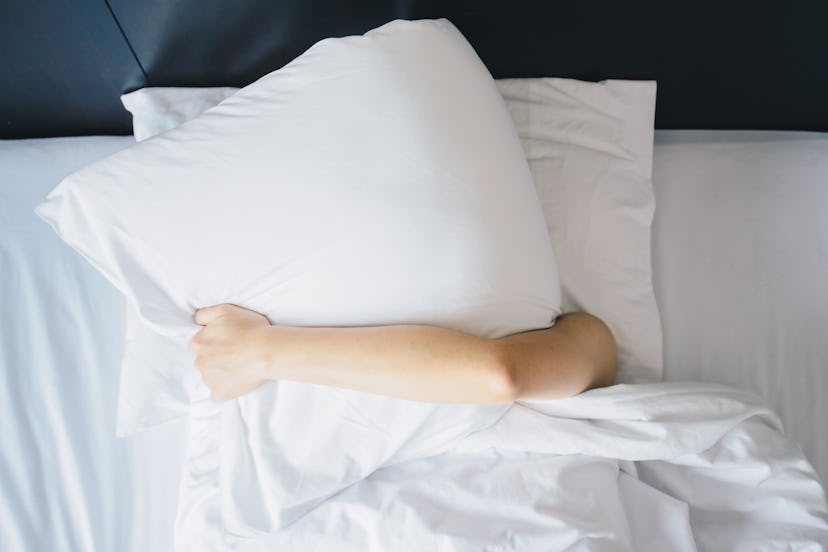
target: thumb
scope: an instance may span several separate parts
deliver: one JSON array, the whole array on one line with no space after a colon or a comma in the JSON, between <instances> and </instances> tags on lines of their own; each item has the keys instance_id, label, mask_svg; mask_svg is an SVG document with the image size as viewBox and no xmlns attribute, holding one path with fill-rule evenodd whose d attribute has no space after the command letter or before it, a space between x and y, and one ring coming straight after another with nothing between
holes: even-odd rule
<instances>
[{"instance_id":1,"label":"thumb","mask_svg":"<svg viewBox=\"0 0 828 552\"><path fill-rule=\"evenodd\" d=\"M214 321L222 315L224 311L224 305L216 305L214 306L196 309L194 316L194 321L198 324L203 326L209 324Z\"/></svg>"}]
</instances>

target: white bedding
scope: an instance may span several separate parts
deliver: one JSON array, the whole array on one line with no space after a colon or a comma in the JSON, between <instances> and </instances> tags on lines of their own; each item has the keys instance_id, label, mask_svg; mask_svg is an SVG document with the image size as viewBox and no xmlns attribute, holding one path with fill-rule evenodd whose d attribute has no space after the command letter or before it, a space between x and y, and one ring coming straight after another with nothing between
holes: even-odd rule
<instances>
[{"instance_id":1,"label":"white bedding","mask_svg":"<svg viewBox=\"0 0 828 552\"><path fill-rule=\"evenodd\" d=\"M178 470L182 462L184 422L124 440L114 438L114 418L122 335L123 300L97 273L65 245L30 210L67 172L131 142L129 138L77 138L0 142L0 363L4 379L0 391L0 425L5 445L0 453L0 550L171 550ZM679 132L658 134L654 166L657 207L654 228L654 278L665 331L665 361L667 379L719 381L759 392L779 414L824 479L828 477L824 392L828 390L828 340L820 339L820 328L828 327L828 292L824 283L828 246L826 180L828 173L828 139L824 135L785 133L747 136L759 152L733 146L733 135ZM494 478L475 479L458 464L455 468L468 476L448 480L492 487ZM583 469L611 472L628 464L596 461ZM620 476L619 497L634 487L627 476ZM646 520L657 513L627 509ZM412 524L417 521L399 504L400 512ZM643 478L660 474L638 469Z\"/></svg>"},{"instance_id":2,"label":"white bedding","mask_svg":"<svg viewBox=\"0 0 828 552\"><path fill-rule=\"evenodd\" d=\"M0 374L0 432L4 445L0 450L0 551L125 551L170 550L175 496L168 491L176 487L182 451L175 433L183 431L181 426L168 426L158 433L129 440L116 439L114 432L120 358L123 347L124 298L82 259L32 216L32 210L50 188L70 171L133 142L129 137L93 137L0 142Z\"/></svg>"},{"instance_id":3,"label":"white bedding","mask_svg":"<svg viewBox=\"0 0 828 552\"><path fill-rule=\"evenodd\" d=\"M653 226L653 264L654 286L662 317L666 379L719 382L754 391L766 399L770 407L779 414L788 433L799 442L824 482L828 482L828 323L828 134L799 132L660 131L655 134L654 183L657 205Z\"/></svg>"},{"instance_id":4,"label":"white bedding","mask_svg":"<svg viewBox=\"0 0 828 552\"><path fill-rule=\"evenodd\" d=\"M277 458L259 457L252 474L250 464L228 453L248 446L266 451L270 440L253 426L228 423L227 411L195 414L182 492L176 535L178 551L353 550L445 551L512 550L627 550L639 552L713 550L817 550L828 545L828 506L822 489L798 447L781 432L779 420L751 394L711 384L663 383L614 386L560 401L519 401L494 425L458 441L454 446L421 450L418 458L387 466L334 495L287 527L278 525L279 505L254 499L281 468Z\"/></svg>"}]
</instances>

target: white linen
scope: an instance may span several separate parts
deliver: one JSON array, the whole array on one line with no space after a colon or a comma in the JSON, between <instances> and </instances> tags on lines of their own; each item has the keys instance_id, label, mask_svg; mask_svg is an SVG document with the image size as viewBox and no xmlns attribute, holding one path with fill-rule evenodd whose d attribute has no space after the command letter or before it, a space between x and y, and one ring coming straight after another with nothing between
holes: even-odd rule
<instances>
[{"instance_id":1,"label":"white linen","mask_svg":"<svg viewBox=\"0 0 828 552\"><path fill-rule=\"evenodd\" d=\"M651 226L655 204L652 181L653 131L656 94L655 82L611 80L596 83L557 78L507 79L496 82L508 106L534 178L555 253L560 276L563 312L584 311L596 315L607 324L615 337L618 353L617 381L623 383L641 383L661 381L663 371L662 334L651 274Z\"/></svg>"},{"instance_id":2,"label":"white linen","mask_svg":"<svg viewBox=\"0 0 828 552\"><path fill-rule=\"evenodd\" d=\"M121 96L122 105L133 115L133 134L136 141L142 141L177 127L181 124L196 117L208 109L214 107L240 89L229 87L190 88L184 87L164 87L162 88L143 88ZM151 117L145 116L148 112L152 113Z\"/></svg>"},{"instance_id":3,"label":"white linen","mask_svg":"<svg viewBox=\"0 0 828 552\"><path fill-rule=\"evenodd\" d=\"M0 142L0 322L0 433L4 438L0 461L0 550L72 552L83 551L172 551L172 528L186 429L182 420L127 439L113 438L118 365L122 348L124 302L104 279L51 232L30 210L65 174L132 142L130 137L88 137ZM722 339L732 318L724 318L703 300L727 290L742 297L737 303L743 309L756 274L775 265L809 266L828 248L828 236L808 215L828 205L823 196L825 135L802 133L738 133L735 141L724 132L657 131L655 154L655 189L659 204L654 224L654 275L659 306L664 314L666 377L675 381L703 377L757 391L779 412L787 431L797 438L824 479L828 481L828 454L823 453L828 417L818 415L828 386L828 373L818 361L828 357L828 340L807 339L794 346L778 347L772 355L758 354L744 362L740 355L751 353L770 323L780 326L766 315L784 305L785 320L800 331L817 332L820 326L807 327L802 321L819 319L826 289L822 281L806 278L800 286L763 286L768 304L756 303L736 322L745 327L741 339ZM780 202L785 208L776 211L796 233L767 234L759 217L742 219L755 234L755 245L769 239L778 244L753 257L727 242L737 221L709 201L708 192L739 208L744 197L763 211ZM682 223L685 218L704 221L705 231L718 236L719 257L735 256L737 271L705 264L706 256L697 252L701 236ZM434 482L430 505L437 499L452 501L447 486L455 477L449 472ZM627 511L658 529L658 513L643 509L641 500ZM498 479L493 476L477 477L489 492ZM469 479L474 466L458 464L459 475ZM668 278L680 277L692 291L670 284ZM780 184L790 195L783 200L774 194ZM498 457L487 464L496 471ZM407 519L416 524L416 510ZM494 489L507 494L508 485ZM802 178L811 185L796 186Z\"/></svg>"},{"instance_id":4,"label":"white linen","mask_svg":"<svg viewBox=\"0 0 828 552\"><path fill-rule=\"evenodd\" d=\"M600 317L612 330L618 347L618 382L629 383L660 381L662 374L662 332L652 284L650 231L655 203L652 185L653 129L656 87L654 81L608 80L596 83L562 78L501 79L495 82L508 108L530 168L545 217L560 274L562 306L565 312L586 311ZM234 94L238 88L201 88L149 87L123 95L122 102L132 114L135 137L140 141L177 127ZM144 396L157 397L154 404L143 398L141 387L122 387L123 423L118 424L125 432L176 415L175 396L182 394L172 387L166 395L167 404L159 404L162 397L155 388ZM138 351L142 358L128 360L124 367L125 372L155 370L164 365L164 355ZM139 340L146 337L138 320L127 328ZM155 413L155 419L148 421L142 411ZM452 93L450 83L442 83L448 94Z\"/></svg>"},{"instance_id":5,"label":"white linen","mask_svg":"<svg viewBox=\"0 0 828 552\"><path fill-rule=\"evenodd\" d=\"M653 229L654 285L662 314L665 340L665 379L674 381L699 380L733 385L759 393L782 419L789 434L800 443L824 482L828 482L828 277L828 134L802 132L657 131L654 176L657 209Z\"/></svg>"},{"instance_id":6,"label":"white linen","mask_svg":"<svg viewBox=\"0 0 828 552\"><path fill-rule=\"evenodd\" d=\"M447 19L393 22L358 36L322 40L284 67L259 79L215 108L177 128L90 165L61 182L36 210L61 236L108 277L151 329L176 341L155 364L142 368L143 384L162 397L171 382L191 379L194 362L186 344L200 328L192 319L197 308L228 302L262 313L274 324L309 326L354 326L427 323L491 338L550 326L561 311L560 287L553 252L527 162L506 107L488 71L460 32ZM417 432L424 441L441 431L464 432L476 428L469 413L498 417L503 408L490 405L442 405L394 401L400 411L396 425L370 431L352 424L350 433L340 434L342 472L324 487L292 489L293 506L311 502L382 464L396 449L384 431ZM246 402L245 418L269 411L267 397L287 395L299 406L271 418L271 429L302 415L302 402L328 400L314 386L267 382L262 390L237 400ZM372 419L371 401L356 395L349 400L331 401L324 413L338 419L352 412ZM286 467L311 469L303 451L283 447ZM193 402L210 396L205 386L189 394ZM127 358L137 357L130 350L142 341L129 340ZM280 473L287 482L293 478L287 468ZM326 437L310 433L309 443Z\"/></svg>"},{"instance_id":7,"label":"white linen","mask_svg":"<svg viewBox=\"0 0 828 552\"><path fill-rule=\"evenodd\" d=\"M120 364L124 337L124 298L80 256L67 246L33 212L34 206L68 173L134 142L131 137L82 137L71 138L0 141L0 436L0 550L19 552L171 552L177 487L183 456L183 435L187 422L186 418L129 440L115 438L115 418Z\"/></svg>"},{"instance_id":8,"label":"white linen","mask_svg":"<svg viewBox=\"0 0 828 552\"><path fill-rule=\"evenodd\" d=\"M822 489L798 447L782 434L780 421L751 394L711 384L667 383L610 387L560 401L521 401L492 427L475 433L450 446L438 445L418 453L419 458L384 467L333 496L291 524L274 529L268 518L279 505L250 499L267 487L268 470L281 470L278 461L259 463L255 477L237 477L247 469L224 450L218 455L209 442L219 428L225 445L252 438L245 428L221 423L219 413L195 414L176 530L178 551L341 550L632 550L640 552L670 550L815 550L828 545L828 506ZM259 437L255 445L267 448L267 437Z\"/></svg>"},{"instance_id":9,"label":"white linen","mask_svg":"<svg viewBox=\"0 0 828 552\"><path fill-rule=\"evenodd\" d=\"M61 182L37 208L38 214L124 293L148 325L163 335L190 337L198 327L191 319L195 308L227 301L251 307L279 323L298 325L357 325L407 322L440 323L492 336L547 326L560 311L559 285L554 259L529 169L506 107L485 67L456 27L444 20L394 21L360 36L322 40L284 67L261 78L207 113L165 134L137 144L82 169ZM451 94L431 82L450 83Z\"/></svg>"},{"instance_id":10,"label":"white linen","mask_svg":"<svg viewBox=\"0 0 828 552\"><path fill-rule=\"evenodd\" d=\"M423 323L492 338L548 327L561 312L560 289L554 255L525 156L504 103L488 71L453 24L443 19L391 22L360 36L322 40L284 67L269 74L192 121L94 163L63 180L35 210L59 235L121 289L147 326L178 341L166 360L183 374L193 373L193 357L186 345L200 328L192 319L196 308L228 302L262 313L274 324L305 326L362 326ZM386 464L424 447L475 431L502 416L506 404L434 404L274 379L236 399L228 421L271 436L266 452L244 447L244 441L223 451L238 454L247 470L234 476L262 475L266 461L278 462L257 499L270 502L273 526L289 523L319 501ZM302 444L278 438L293 434L301 426ZM211 403L207 388L190 399Z\"/></svg>"},{"instance_id":11,"label":"white linen","mask_svg":"<svg viewBox=\"0 0 828 552\"><path fill-rule=\"evenodd\" d=\"M600 317L612 330L618 347L618 382L633 383L660 380L662 373L662 333L652 284L650 230L655 204L651 181L655 98L655 82L611 80L595 83L560 78L503 79L495 82L506 104L528 160L555 254L561 282L561 303L564 311L587 311ZM131 309L127 313L127 348L122 369L118 419L119 434L125 435L186 414L195 380L181 376L168 361L179 344L148 329ZM150 87L121 96L124 105L132 114L136 139L143 140L183 124L237 92L234 88L180 88ZM451 95L450 84L441 83Z\"/></svg>"}]
</instances>

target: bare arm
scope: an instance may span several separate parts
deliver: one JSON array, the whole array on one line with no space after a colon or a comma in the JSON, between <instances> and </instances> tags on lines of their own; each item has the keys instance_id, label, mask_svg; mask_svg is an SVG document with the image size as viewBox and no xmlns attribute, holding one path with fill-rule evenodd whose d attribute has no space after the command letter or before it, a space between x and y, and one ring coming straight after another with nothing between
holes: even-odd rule
<instances>
[{"instance_id":1,"label":"bare arm","mask_svg":"<svg viewBox=\"0 0 828 552\"><path fill-rule=\"evenodd\" d=\"M593 387L612 385L615 374L615 344L610 332L599 319L584 313L562 315L552 328L518 334L499 339L486 339L455 331L428 326L411 325L349 328L306 328L271 326L263 316L248 310L228 305L198 310L195 320L206 327L193 338L191 347L196 356L196 365L217 400L229 399L246 392L268 379L283 379L341 387L426 402L469 403L506 403L523 398L557 398L573 395Z\"/></svg>"}]
</instances>

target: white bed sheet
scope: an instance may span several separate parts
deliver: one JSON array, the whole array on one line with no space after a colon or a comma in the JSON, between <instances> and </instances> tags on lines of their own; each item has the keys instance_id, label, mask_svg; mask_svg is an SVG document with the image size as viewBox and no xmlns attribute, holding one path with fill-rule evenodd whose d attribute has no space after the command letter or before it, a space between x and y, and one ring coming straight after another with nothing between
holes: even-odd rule
<instances>
[{"instance_id":1,"label":"white bed sheet","mask_svg":"<svg viewBox=\"0 0 828 552\"><path fill-rule=\"evenodd\" d=\"M96 271L60 241L32 212L34 205L68 172L130 143L132 138L93 137L0 142L0 370L0 426L5 445L0 453L0 550L170 550L186 420L124 440L113 437L119 362L123 338L123 300ZM682 131L657 133L654 174L657 202L653 247L654 277L665 333L666 379L716 381L759 392L781 416L825 481L828 477L827 414L822 395L828 390L828 339L828 292L825 285L828 261L828 139L824 135L796 133L704 133Z\"/></svg>"},{"instance_id":2,"label":"white bed sheet","mask_svg":"<svg viewBox=\"0 0 828 552\"><path fill-rule=\"evenodd\" d=\"M664 337L665 381L691 380L729 384L758 393L781 418L789 435L798 441L824 482L828 482L828 249L828 134L797 132L741 131L657 131L654 166L656 211L653 228L653 262L654 286L662 320Z\"/></svg>"},{"instance_id":3,"label":"white bed sheet","mask_svg":"<svg viewBox=\"0 0 828 552\"><path fill-rule=\"evenodd\" d=\"M80 551L91 552L171 550L178 468L183 458L179 438L187 421L127 440L114 437L120 360L123 344L124 299L102 276L65 244L31 210L58 181L69 172L133 142L130 137L91 137L0 142L0 373L0 432L4 446L0 448L0 551Z\"/></svg>"}]
</instances>

